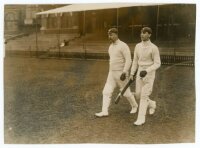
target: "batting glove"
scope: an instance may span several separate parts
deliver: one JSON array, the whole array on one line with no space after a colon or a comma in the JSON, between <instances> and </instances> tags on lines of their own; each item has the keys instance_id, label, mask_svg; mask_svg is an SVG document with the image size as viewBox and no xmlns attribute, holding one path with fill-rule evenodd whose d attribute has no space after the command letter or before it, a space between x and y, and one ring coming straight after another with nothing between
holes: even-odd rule
<instances>
[{"instance_id":1,"label":"batting glove","mask_svg":"<svg viewBox=\"0 0 200 148\"><path fill-rule=\"evenodd\" d=\"M140 77L142 78L146 76L147 75L147 71L145 70L144 70L140 72Z\"/></svg>"},{"instance_id":2,"label":"batting glove","mask_svg":"<svg viewBox=\"0 0 200 148\"><path fill-rule=\"evenodd\" d=\"M120 77L120 80L123 81L126 79L126 74L127 73L123 72Z\"/></svg>"}]
</instances>

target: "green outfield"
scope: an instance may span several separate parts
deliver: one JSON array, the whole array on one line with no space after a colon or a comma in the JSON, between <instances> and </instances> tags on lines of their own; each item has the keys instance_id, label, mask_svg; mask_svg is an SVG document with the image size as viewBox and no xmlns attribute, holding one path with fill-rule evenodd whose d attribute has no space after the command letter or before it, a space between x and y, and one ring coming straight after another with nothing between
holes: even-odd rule
<instances>
[{"instance_id":1,"label":"green outfield","mask_svg":"<svg viewBox=\"0 0 200 148\"><path fill-rule=\"evenodd\" d=\"M129 114L131 107L126 99L121 99L117 106L114 102L114 98L119 91L115 90L110 108L110 116L105 118L95 118L94 113L101 111L102 96L102 92L108 73L108 60L91 60L49 59L10 57L4 58L4 139L6 144L40 144L59 143L63 144L70 143L92 143L135 144L147 144L186 143L191 143L195 142L195 86L194 67L182 66L163 66L158 70L153 92L151 98L157 101L157 110L153 116L148 115L145 125L139 126L134 126L133 123L138 116ZM134 85L132 85L130 90L134 91Z\"/></svg>"}]
</instances>

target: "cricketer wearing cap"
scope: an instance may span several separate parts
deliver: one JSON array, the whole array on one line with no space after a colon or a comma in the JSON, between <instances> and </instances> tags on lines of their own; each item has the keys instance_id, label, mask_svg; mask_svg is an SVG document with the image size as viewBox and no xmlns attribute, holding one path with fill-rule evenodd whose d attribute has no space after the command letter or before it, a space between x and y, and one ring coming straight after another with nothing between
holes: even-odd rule
<instances>
[{"instance_id":1,"label":"cricketer wearing cap","mask_svg":"<svg viewBox=\"0 0 200 148\"><path fill-rule=\"evenodd\" d=\"M109 71L106 83L103 90L103 94L102 111L99 113L94 114L98 117L108 116L108 110L110 105L112 94L114 90L117 86L122 90L128 80L129 71L131 66L132 61L131 58L131 53L129 48L127 44L121 41L118 37L118 30L115 28L111 28L108 32L108 36L111 42L111 43L108 50L110 59L109 62ZM124 95L130 103L130 104L132 108L130 113L135 113L137 110L138 105L137 104L135 100L134 95L131 93L130 88L128 88L125 93Z\"/></svg>"},{"instance_id":2,"label":"cricketer wearing cap","mask_svg":"<svg viewBox=\"0 0 200 148\"><path fill-rule=\"evenodd\" d=\"M135 74L137 75L136 79L136 98L140 100L140 102L137 120L137 121L133 123L136 125L141 125L145 123L145 119L147 108L149 108L149 114L153 114L155 112L156 106L156 102L151 100L149 97L151 94L153 89L153 85L155 77L155 73L158 68L159 68L161 64L159 51L157 46L153 44L150 40L150 39L152 32L151 28L147 27L143 27L141 31L141 39L142 41L135 46L133 63L132 64L131 70L131 74L130 78L132 79ZM137 70L137 74L136 73Z\"/></svg>"}]
</instances>

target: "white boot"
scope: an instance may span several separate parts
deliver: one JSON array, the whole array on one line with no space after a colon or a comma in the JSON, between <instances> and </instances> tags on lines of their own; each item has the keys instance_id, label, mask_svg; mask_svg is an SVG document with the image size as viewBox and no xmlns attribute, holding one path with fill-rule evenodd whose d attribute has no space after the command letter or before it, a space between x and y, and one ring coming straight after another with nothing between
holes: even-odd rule
<instances>
[{"instance_id":1,"label":"white boot","mask_svg":"<svg viewBox=\"0 0 200 148\"><path fill-rule=\"evenodd\" d=\"M145 123L145 117L148 104L147 100L145 99L141 99L140 102L139 110L138 115L137 121L133 123L135 124L133 125L141 125Z\"/></svg>"},{"instance_id":2,"label":"white boot","mask_svg":"<svg viewBox=\"0 0 200 148\"><path fill-rule=\"evenodd\" d=\"M137 112L138 107L132 107L132 110L131 108L130 114L133 114Z\"/></svg>"},{"instance_id":3,"label":"white boot","mask_svg":"<svg viewBox=\"0 0 200 148\"><path fill-rule=\"evenodd\" d=\"M111 98L106 96L103 96L103 101L102 108L102 112L96 113L95 116L100 117L105 117L109 115L108 113L108 109L110 105Z\"/></svg>"},{"instance_id":4,"label":"white boot","mask_svg":"<svg viewBox=\"0 0 200 148\"><path fill-rule=\"evenodd\" d=\"M149 100L149 114L152 115L155 113L156 106L156 102L151 100Z\"/></svg>"},{"instance_id":5,"label":"white boot","mask_svg":"<svg viewBox=\"0 0 200 148\"><path fill-rule=\"evenodd\" d=\"M104 117L108 116L108 112L98 112L100 113L95 113L95 116L100 117Z\"/></svg>"},{"instance_id":6,"label":"white boot","mask_svg":"<svg viewBox=\"0 0 200 148\"><path fill-rule=\"evenodd\" d=\"M138 125L136 126L143 125L145 122L145 116L144 115L140 115L137 120L137 121L134 122L134 125Z\"/></svg>"},{"instance_id":7,"label":"white boot","mask_svg":"<svg viewBox=\"0 0 200 148\"><path fill-rule=\"evenodd\" d=\"M131 95L131 97L126 97L130 104L132 108L130 112L130 114L133 114L137 112L138 105L135 99L134 95ZM131 92L131 94L132 94L132 93Z\"/></svg>"}]
</instances>

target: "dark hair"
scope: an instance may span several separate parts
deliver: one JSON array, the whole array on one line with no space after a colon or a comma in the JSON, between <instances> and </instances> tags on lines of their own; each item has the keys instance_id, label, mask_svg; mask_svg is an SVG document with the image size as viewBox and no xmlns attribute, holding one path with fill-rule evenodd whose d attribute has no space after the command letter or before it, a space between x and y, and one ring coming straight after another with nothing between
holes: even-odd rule
<instances>
[{"instance_id":1,"label":"dark hair","mask_svg":"<svg viewBox=\"0 0 200 148\"><path fill-rule=\"evenodd\" d=\"M149 32L147 33L152 34L152 29L149 27L143 27L141 31L142 32L144 33Z\"/></svg>"},{"instance_id":2,"label":"dark hair","mask_svg":"<svg viewBox=\"0 0 200 148\"><path fill-rule=\"evenodd\" d=\"M110 28L108 31L109 34L112 33L118 34L118 29L116 28Z\"/></svg>"}]
</instances>

